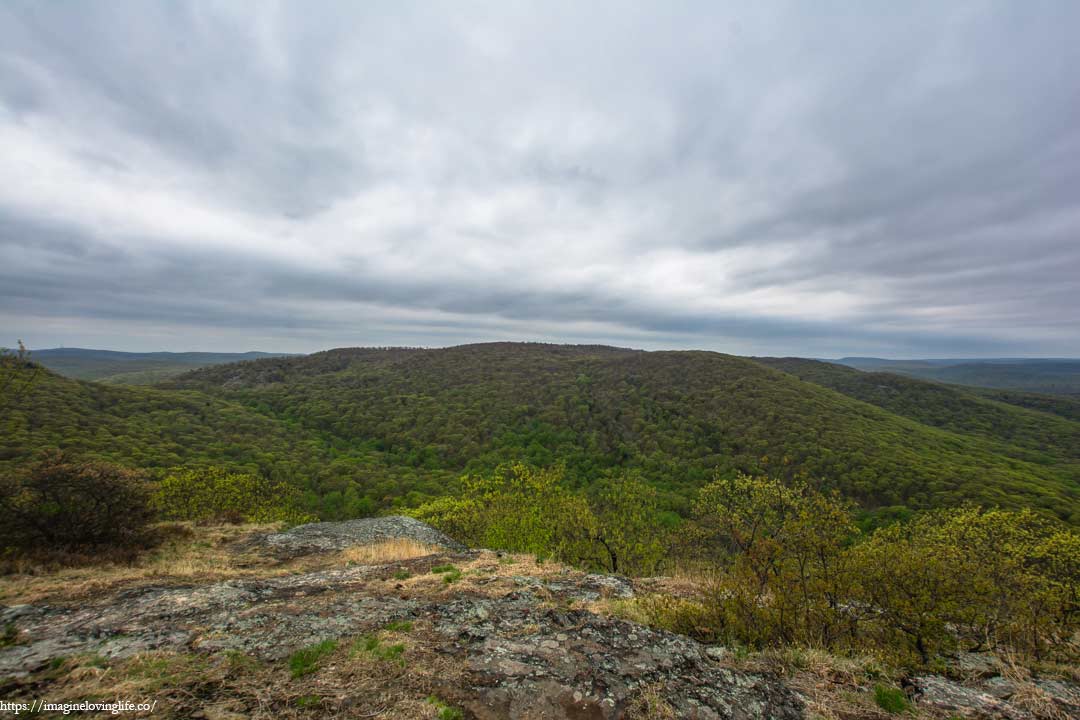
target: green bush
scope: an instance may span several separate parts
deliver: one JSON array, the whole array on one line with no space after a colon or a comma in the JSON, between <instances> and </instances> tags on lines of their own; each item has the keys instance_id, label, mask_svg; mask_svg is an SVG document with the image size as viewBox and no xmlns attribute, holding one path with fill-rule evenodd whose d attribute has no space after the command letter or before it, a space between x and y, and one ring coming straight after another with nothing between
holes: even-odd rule
<instances>
[{"instance_id":1,"label":"green bush","mask_svg":"<svg viewBox=\"0 0 1080 720\"><path fill-rule=\"evenodd\" d=\"M463 490L459 497L444 497L413 510L411 514L471 546L507 550L538 555L549 555L570 563L588 566L598 566L599 548L596 543L597 521L585 498L563 486L563 468L539 469L518 463L501 466L495 473L485 476L468 476L462 479Z\"/></svg>"},{"instance_id":2,"label":"green bush","mask_svg":"<svg viewBox=\"0 0 1080 720\"><path fill-rule=\"evenodd\" d=\"M48 550L78 550L108 547L124 549L140 549L151 543L150 523L153 517L149 488L145 477L137 472L102 462L76 462L58 453L50 455L23 475L0 484L0 504L5 520L0 529L0 539L5 544L23 551Z\"/></svg>"},{"instance_id":3,"label":"green bush","mask_svg":"<svg viewBox=\"0 0 1080 720\"><path fill-rule=\"evenodd\" d=\"M1054 650L1066 650L1069 644L1053 642L1057 638L1070 638L1080 627L1080 535L1031 511L1014 512L965 508L926 513L909 522L881 529L851 552L859 575L857 601L879 610L865 623L881 645L904 644L924 661L962 645L974 649L1003 647L1041 657Z\"/></svg>"},{"instance_id":4,"label":"green bush","mask_svg":"<svg viewBox=\"0 0 1080 720\"><path fill-rule=\"evenodd\" d=\"M250 474L231 472L221 467L176 469L161 479L154 497L154 505L163 519L200 522L257 523L280 522L295 524L313 521L315 517L300 511L300 491L290 484Z\"/></svg>"}]
</instances>

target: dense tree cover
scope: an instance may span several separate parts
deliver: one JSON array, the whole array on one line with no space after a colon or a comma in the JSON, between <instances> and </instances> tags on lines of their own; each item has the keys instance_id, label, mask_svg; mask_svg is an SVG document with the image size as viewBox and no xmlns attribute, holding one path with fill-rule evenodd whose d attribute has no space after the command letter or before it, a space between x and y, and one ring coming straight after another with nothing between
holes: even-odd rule
<instances>
[{"instance_id":1,"label":"dense tree cover","mask_svg":"<svg viewBox=\"0 0 1080 720\"><path fill-rule=\"evenodd\" d=\"M1074 398L1016 391L973 387L966 390L981 397L1029 409L1057 415L1069 420L1080 422L1080 397Z\"/></svg>"},{"instance_id":2,"label":"dense tree cover","mask_svg":"<svg viewBox=\"0 0 1080 720\"><path fill-rule=\"evenodd\" d=\"M29 389L40 374L40 368L31 362L29 352L20 339L17 350L12 351L5 348L0 348L0 413L7 407L16 404Z\"/></svg>"},{"instance_id":3,"label":"dense tree cover","mask_svg":"<svg viewBox=\"0 0 1080 720\"><path fill-rule=\"evenodd\" d=\"M878 520L905 516L913 509L954 506L967 501L1012 508L1031 507L1080 523L1076 462L1070 422L1032 424L1030 417L1055 419L997 403L963 404L946 427L932 427L934 418L885 410L743 358L707 352L644 352L602 347L499 343L434 350L398 348L345 349L298 358L276 358L201 369L157 389L117 387L71 381L44 371L20 403L0 418L0 469L23 465L49 446L146 470L159 479L169 467L213 465L295 484L303 492L303 508L327 519L361 516L394 507L412 507L459 490L461 475L482 475L506 463L521 462L540 467L563 466L568 489L592 488L633 475L655 489L659 508L686 517L697 489L717 473L727 478L742 473L803 480L817 488L838 490Z\"/></svg>"},{"instance_id":4,"label":"dense tree cover","mask_svg":"<svg viewBox=\"0 0 1080 720\"><path fill-rule=\"evenodd\" d=\"M729 477L739 472L805 479L837 489L867 508L898 508L881 513L960 504L963 500L1008 507L1032 506L1080 522L1074 425L1043 428L1020 409L986 402L998 414L973 421L1016 425L1014 437L974 432L961 421L946 429L865 404L743 358L707 352L641 352L602 347L499 343L434 350L338 350L302 358L277 359L203 369L174 381L171 387L196 389L230 399L313 432L344 448L364 447L377 452L387 466L452 477L462 472L480 473L514 460L545 467L562 462L570 485L589 485L611 470L634 469L660 492L663 506L686 515L693 492L718 469ZM368 477L353 475L361 487Z\"/></svg>"},{"instance_id":5,"label":"dense tree cover","mask_svg":"<svg viewBox=\"0 0 1080 720\"><path fill-rule=\"evenodd\" d=\"M27 390L0 418L0 472L10 473L36 460L43 449L60 449L73 456L105 460L146 471L156 479L172 468L219 466L293 484L304 491L303 508L326 519L363 516L396 502L415 502L445 493L457 480L452 473L420 473L417 468L389 466L383 453L370 449L370 444L333 441L281 418L269 417L243 405L196 393L112 386L70 380L38 368L33 384L20 379L17 384ZM28 377L35 369L27 365L19 371Z\"/></svg>"}]
</instances>

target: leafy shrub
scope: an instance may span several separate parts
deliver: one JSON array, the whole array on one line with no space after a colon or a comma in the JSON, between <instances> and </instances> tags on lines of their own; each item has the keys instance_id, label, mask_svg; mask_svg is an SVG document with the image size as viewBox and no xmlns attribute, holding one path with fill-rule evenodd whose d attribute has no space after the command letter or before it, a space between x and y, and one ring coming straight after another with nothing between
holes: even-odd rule
<instances>
[{"instance_id":1,"label":"leafy shrub","mask_svg":"<svg viewBox=\"0 0 1080 720\"><path fill-rule=\"evenodd\" d=\"M837 649L888 648L902 659L926 664L956 649L1001 649L1044 657L1075 658L1076 648L1070 643L1080 625L1080 535L1059 523L1027 510L1018 512L969 508L929 512L878 530L863 540L852 521L850 509L834 496L823 495L802 484L785 484L773 479L738 476L709 484L699 492L698 521L722 573L707 591L691 627L667 602L644 608L652 623L693 634L758 647L794 644Z\"/></svg>"},{"instance_id":2,"label":"leafy shrub","mask_svg":"<svg viewBox=\"0 0 1080 720\"><path fill-rule=\"evenodd\" d=\"M702 538L691 523L681 522L676 514L662 510L659 492L634 473L607 473L584 493L567 487L562 467L539 469L519 463L504 465L490 475L462 477L463 490L459 495L440 498L407 512L469 545L530 554L538 564L554 559L590 569L635 575L655 575L670 558L677 544L700 547ZM514 558L499 558L501 564L513 564Z\"/></svg>"},{"instance_id":3,"label":"leafy shrub","mask_svg":"<svg viewBox=\"0 0 1080 720\"><path fill-rule=\"evenodd\" d=\"M147 481L140 473L106 463L73 461L57 453L48 456L22 476L6 482L0 488L0 503L5 519L0 535L5 544L26 551L45 547L51 550L77 550L107 547L126 549L141 549L150 543L152 538L149 528L153 515Z\"/></svg>"},{"instance_id":4,"label":"leafy shrub","mask_svg":"<svg viewBox=\"0 0 1080 720\"><path fill-rule=\"evenodd\" d=\"M603 570L612 573L625 573L639 575L651 575L657 572L668 551L668 532L660 506L658 491L637 476L615 476L605 478L590 488L590 504L596 519L595 540L600 546L600 562Z\"/></svg>"},{"instance_id":5,"label":"leafy shrub","mask_svg":"<svg viewBox=\"0 0 1080 720\"><path fill-rule=\"evenodd\" d=\"M597 522L585 498L563 486L563 468L539 469L518 463L502 466L489 476L468 476L462 479L463 491L459 497L444 497L415 509L411 514L469 545L554 557L573 564L593 566L598 564L598 548L595 541Z\"/></svg>"},{"instance_id":6,"label":"leafy shrub","mask_svg":"<svg viewBox=\"0 0 1080 720\"><path fill-rule=\"evenodd\" d=\"M927 513L909 522L882 529L852 551L861 576L858 601L879 609L869 626L880 635L878 643L904 643L925 662L933 655L962 645L976 649L1003 647L1043 657L1051 641L1072 637L1080 625L1080 535L1031 511L1015 512L967 508ZM1067 649L1068 642L1056 642L1058 649Z\"/></svg>"},{"instance_id":7,"label":"leafy shrub","mask_svg":"<svg viewBox=\"0 0 1080 720\"><path fill-rule=\"evenodd\" d=\"M153 503L163 519L202 522L256 523L281 522L296 524L312 521L314 517L300 511L300 491L288 483L250 474L235 473L219 467L173 470L160 481Z\"/></svg>"}]
</instances>

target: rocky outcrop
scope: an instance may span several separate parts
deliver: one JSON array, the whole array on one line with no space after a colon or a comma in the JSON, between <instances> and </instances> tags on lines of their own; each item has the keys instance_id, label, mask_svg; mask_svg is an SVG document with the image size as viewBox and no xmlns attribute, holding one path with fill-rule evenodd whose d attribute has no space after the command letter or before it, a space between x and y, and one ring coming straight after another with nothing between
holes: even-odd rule
<instances>
[{"instance_id":1,"label":"rocky outcrop","mask_svg":"<svg viewBox=\"0 0 1080 720\"><path fill-rule=\"evenodd\" d=\"M445 651L461 658L472 675L475 698L465 706L479 718L621 718L629 703L649 689L676 717L709 719L802 718L802 703L774 677L731 670L712 660L700 644L688 638L583 611L537 610L537 598L526 591L488 602L455 601L430 611L438 615L437 631L447 638Z\"/></svg>"},{"instance_id":2,"label":"rocky outcrop","mask_svg":"<svg viewBox=\"0 0 1080 720\"><path fill-rule=\"evenodd\" d=\"M409 621L426 652L452 663L458 673L445 690L469 716L485 719L575 718L618 719L646 696L678 717L707 719L802 718L802 702L772 674L734 670L716 661L694 640L590 612L585 605L600 598L632 597L633 585L626 579L560 569L538 576L509 572L495 553L468 552L437 555L380 565L362 565L263 578L178 586L144 586L79 604L14 606L0 610L0 625L12 624L18 631L15 644L0 650L0 676L28 676L58 657L88 654L120 659L150 650L204 653L238 650L271 664L318 641L375 633L392 622ZM413 521L394 519L388 523L339 523L310 526L256 541L274 547L329 552L346 535L354 545L358 526L374 541L405 529L411 537L446 544L433 529L417 528ZM451 580L431 571L448 562L460 567L461 576Z\"/></svg>"}]
</instances>

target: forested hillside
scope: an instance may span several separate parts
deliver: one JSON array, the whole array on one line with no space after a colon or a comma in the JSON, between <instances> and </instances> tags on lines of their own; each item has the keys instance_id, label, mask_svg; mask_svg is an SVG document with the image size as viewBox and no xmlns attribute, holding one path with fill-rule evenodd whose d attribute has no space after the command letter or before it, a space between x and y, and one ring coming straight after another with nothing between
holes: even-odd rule
<instances>
[{"instance_id":1,"label":"forested hillside","mask_svg":"<svg viewBox=\"0 0 1080 720\"><path fill-rule=\"evenodd\" d=\"M696 489L714 477L744 473L806 479L821 487L838 489L865 508L886 515L971 501L1008 507L1033 507L1080 523L1075 423L970 396L955 405L918 400L864 401L747 359L710 352L643 352L604 347L498 343L442 349L343 349L296 358L276 358L205 368L182 376L157 389L108 387L45 374L4 419L0 458L10 468L52 445L150 470L188 464L221 464L289 480L306 490L307 506L326 517L357 515L455 492L461 473L486 471L512 459L541 467L565 463L567 483L581 487L607 476L635 473L660 490L664 507L684 513ZM937 392L921 386L895 388L897 394Z\"/></svg>"},{"instance_id":2,"label":"forested hillside","mask_svg":"<svg viewBox=\"0 0 1080 720\"><path fill-rule=\"evenodd\" d=\"M343 443L366 442L395 465L425 470L482 470L510 459L542 466L563 461L573 482L585 483L605 472L634 468L665 492L673 507L717 471L808 477L846 493L865 506L934 507L969 500L1011 506L1033 504L1069 518L1077 509L1076 467L1035 446L930 427L742 358L707 352L640 352L601 347L489 344L434 350L339 350L300 358L268 360L206 369L179 378L172 386L219 394Z\"/></svg>"},{"instance_id":3,"label":"forested hillside","mask_svg":"<svg viewBox=\"0 0 1080 720\"><path fill-rule=\"evenodd\" d=\"M758 362L789 373L803 380L826 387L924 424L1005 443L1001 450L1007 454L1015 451L1007 445L1026 449L1044 456L1044 462L1074 462L1080 459L1080 423L1068 420L1069 400L1021 393L991 390L981 394L962 387L915 379L887 372L864 372L837 364L798 358L754 358Z\"/></svg>"}]
</instances>

